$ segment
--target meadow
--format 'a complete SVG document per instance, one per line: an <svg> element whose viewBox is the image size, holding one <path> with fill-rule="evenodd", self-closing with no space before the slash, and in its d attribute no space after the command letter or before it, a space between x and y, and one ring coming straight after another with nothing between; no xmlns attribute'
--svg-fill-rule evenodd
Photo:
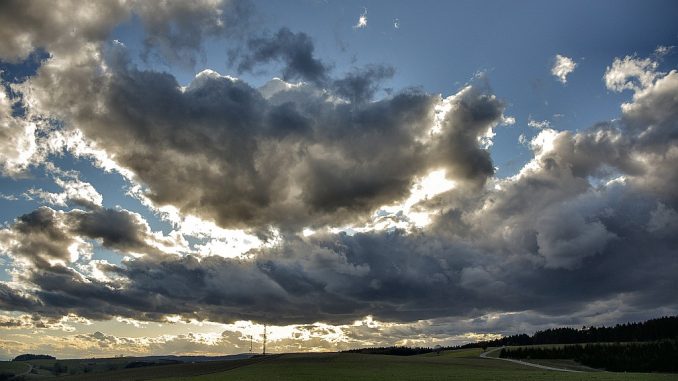
<svg viewBox="0 0 678 381"><path fill-rule="evenodd" d="M130 381L135 380L181 381L276 380L297 380L301 381L320 380L456 380L524 380L528 381L555 380L593 380L597 381L638 380L678 380L678 375L674 374L591 372L574 373L544 370L491 358L480 358L481 349L474 348L413 356L396 356L347 353L308 353L273 355L242 360L204 362L154 366L131 369L125 369L60 376L59 380L69 381L110 380ZM67 360L75 370L78 362L85 363L92 360ZM48 374L31 376L26 379L47 379ZM114 362L120 359L109 359ZM102 362L102 370L106 365Z"/></svg>
<svg viewBox="0 0 678 381"><path fill-rule="evenodd" d="M442 380L526 380L531 381L556 380L677 380L678 376L673 374L631 374L600 372L572 373L542 370L495 359L484 359L479 357L480 349L470 349L444 352L439 355L431 354L404 357L398 356L350 354L345 353L319 354L288 354L259 363L253 366L238 368L228 372L188 378L176 377L162 380L173 381L188 380L192 381L253 380L298 380L302 381L319 380L427 380L431 381Z"/></svg>

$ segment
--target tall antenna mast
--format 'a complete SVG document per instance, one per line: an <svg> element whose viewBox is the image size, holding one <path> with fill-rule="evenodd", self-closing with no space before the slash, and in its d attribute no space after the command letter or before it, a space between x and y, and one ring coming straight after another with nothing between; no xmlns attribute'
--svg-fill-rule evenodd
<svg viewBox="0 0 678 381"><path fill-rule="evenodd" d="M253 350L253 336L254 335L250 334L250 348L249 352L251 353Z"/></svg>
<svg viewBox="0 0 678 381"><path fill-rule="evenodd" d="M265 323L264 328L263 345L263 355L266 355L266 351L267 335L267 326Z"/></svg>

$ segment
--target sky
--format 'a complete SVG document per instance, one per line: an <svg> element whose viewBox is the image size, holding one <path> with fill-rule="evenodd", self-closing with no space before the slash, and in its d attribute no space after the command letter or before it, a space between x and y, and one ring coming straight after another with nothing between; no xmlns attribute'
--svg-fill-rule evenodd
<svg viewBox="0 0 678 381"><path fill-rule="evenodd" d="M370 346L406 345L419 346L452 345L560 326L606 325L678 314L678 83L678 5L673 1L422 1L284 1L228 0L158 1L117 0L108 2L7 0L0 7L0 360L24 353L47 353L61 358L123 355L192 354L218 355L260 351L266 324L269 351L328 351Z"/></svg>

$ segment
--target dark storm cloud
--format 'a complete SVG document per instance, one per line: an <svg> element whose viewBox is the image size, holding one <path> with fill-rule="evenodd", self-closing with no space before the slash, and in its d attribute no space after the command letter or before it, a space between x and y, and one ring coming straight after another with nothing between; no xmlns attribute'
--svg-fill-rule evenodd
<svg viewBox="0 0 678 381"><path fill-rule="evenodd" d="M313 55L315 48L311 37L302 32L295 33L286 28L281 28L276 34L263 37L252 38L248 42L246 49L233 51L230 58L232 64L237 63L237 70L241 73L254 70L258 66L276 62L284 64L282 71L282 77L284 81L297 80L306 81L322 87L327 86L338 96L348 100L353 104L359 104L365 101L369 101L380 88L383 81L392 77L395 73L395 68L385 65L368 65L364 67L354 68L341 78L333 79L330 76L331 67Z"/></svg>
<svg viewBox="0 0 678 381"><path fill-rule="evenodd" d="M448 178L480 185L493 171L488 151L481 146L480 138L500 122L504 105L486 90L470 86L455 97L437 136L429 137L440 97L415 90L404 90L378 101L364 102L376 88L374 84L390 73L390 69L373 67L350 74L348 82L336 81L344 96L351 96L357 103L338 101L335 95L309 85L291 86L281 83L282 89L265 94L240 81L207 70L199 74L187 88L181 89L171 75L117 65L106 76L93 79L93 86L80 93L56 98L47 93L32 92L43 108L53 110L52 117L67 120L115 158L118 164L131 170L148 188L147 196L157 205L173 205L183 212L214 220L223 227L259 228L271 225L292 231L308 226L334 225L361 220L379 207L407 197L416 178L429 172L431 168L448 168ZM32 83L40 87L51 68L47 66ZM105 104L106 108L96 108L93 104ZM66 107L62 102L79 105Z"/></svg>
<svg viewBox="0 0 678 381"><path fill-rule="evenodd" d="M206 72L201 73L186 90L180 90L174 78L166 74L122 68L97 86L96 94L85 95L76 102L75 114L64 114L59 99L45 98L55 113L81 127L85 134L115 156L119 164L132 170L149 188L149 198L159 205L172 204L182 211L213 219L223 226L238 227L256 227L272 224L296 230L310 223L324 224L359 218L379 206L407 196L414 177L426 171L428 158L427 149L418 139L430 128L437 97L414 91L405 91L383 100L362 105L338 104L311 89L289 90L298 94L298 101L273 104L244 82ZM92 109L90 95L107 105L104 114Z"/></svg>
<svg viewBox="0 0 678 381"><path fill-rule="evenodd" d="M462 179L482 186L486 179L494 174L494 169L489 151L480 147L479 142L480 138L484 136L501 120L504 104L494 96L475 87L467 87L458 94L451 106L451 111L447 113L442 123L442 134L436 139L435 158L436 163L448 169L448 177Z"/></svg>
<svg viewBox="0 0 678 381"><path fill-rule="evenodd" d="M638 309L675 308L676 238L662 236L661 227L669 226L676 217L668 206L660 206L653 195L621 183L598 188L583 185L563 156L551 151L532 171L504 184L504 191L492 191L480 197L494 201L483 213L465 212L463 237L448 229L417 234L385 233L318 235L307 241L288 237L279 246L258 252L252 259L200 258L158 254L124 261L121 266L105 265L99 268L111 276L112 281L88 280L59 264L26 273L24 280L38 287L32 302L6 287L1 296L4 308L48 315L74 313L97 320L121 315L143 320L158 320L169 314L180 314L185 317L226 322L239 319L284 323L323 321L345 323L369 314L380 320L408 321L447 316L468 317L494 311L528 311L539 316L540 324L557 318L567 324L589 321L584 317L568 320L563 317L587 311L594 315L618 308L620 316L638 316ZM48 227L50 219L37 213L18 220L16 229L31 233L26 224ZM522 319L510 324L520 327L535 327ZM454 215L439 216L436 226ZM574 136L564 135L562 139L576 140Z"/></svg>
<svg viewBox="0 0 678 381"><path fill-rule="evenodd" d="M678 93L678 72L674 70L663 77L656 80L654 85L636 93L633 102L622 105L623 114L622 119L624 131L629 137L631 150L642 153L635 165L643 175L639 177L633 184L657 195L658 199L671 205L674 209L678 207L678 192L675 187L678 182L678 172L673 164L678 158L678 150L675 143L678 138L678 109L676 105L676 93Z"/></svg>
<svg viewBox="0 0 678 381"><path fill-rule="evenodd" d="M413 319L466 311L472 298L468 291L459 286L457 271L470 260L463 248L446 247L434 237L411 238L399 233L364 234L353 237L328 235L314 241L304 241L291 237L278 247L259 252L253 260L167 255L157 253L139 258L129 258L120 266L102 264L98 269L111 276L109 281L90 278L62 264L69 262L67 251L62 252L63 263L36 262L33 253L26 250L36 247L34 231L46 231L63 242L74 241L69 235L83 234L89 237L104 237L112 233L99 231L97 223L82 233L83 211L70 212L63 221L71 227L58 229L57 212L42 208L35 212L20 218L11 230L14 240L23 243L18 247L4 248L10 255L28 259L35 264L18 275L19 280L38 287L31 303L9 288L2 295L2 302L8 310L30 311L45 316L74 313L84 317L102 319L120 315L142 320L158 320L169 314L181 314L188 317L218 321L231 321L235 319L252 319L280 323L317 320L343 322L368 314L388 319ZM133 247L137 236L144 235L143 227L138 224L136 234L117 234L117 241L112 244L104 238L103 245L114 248ZM112 213L102 213L113 225ZM97 218L97 212L91 212L89 222ZM440 308L440 300L446 301L447 307Z"/></svg>
<svg viewBox="0 0 678 381"><path fill-rule="evenodd" d="M34 297L30 297L18 290L12 288L3 282L0 282L0 309L7 311L26 310L39 310L40 306Z"/></svg>
<svg viewBox="0 0 678 381"><path fill-rule="evenodd" d="M74 210L67 214L65 223L68 225L71 233L86 237L92 239L101 239L104 247L115 249L125 252L144 252L153 251L146 242L149 238L150 232L147 224L137 215L124 210L109 209L97 207L87 211Z"/></svg>
<svg viewBox="0 0 678 381"><path fill-rule="evenodd" d="M261 251L251 259L157 255L125 260L121 266L106 265L99 268L111 276L111 281L86 280L61 264L27 273L24 280L38 287L38 303L16 305L13 309L42 314L76 313L81 316L100 319L119 315L142 320L158 320L169 314L180 314L187 318L229 322L240 318L279 324L320 321L346 323L369 314L380 320L406 321L447 316L466 317L496 311L533 311L543 316L562 316L586 309L590 302L618 299L624 308L656 308L658 302L665 306L674 305L673 292L676 282L673 276L678 267L674 257L675 242L659 243L638 224L623 223L631 212L636 221L649 210L621 210L619 218L601 217L601 221L612 233L628 237L626 242L613 240L599 252L583 258L583 267L548 267L539 258L540 252L503 254L500 250L484 251L436 235L420 234L383 233L326 235L303 241L291 237L278 247ZM8 290L2 302L8 305L22 300ZM624 197L629 205L638 205L641 200ZM618 199L611 199L603 206L617 205Z"/></svg>
<svg viewBox="0 0 678 381"><path fill-rule="evenodd" d="M211 257L199 260L191 256L158 255L126 260L121 267L107 265L100 269L123 280L104 283L94 279L85 279L71 269L58 264L42 269L35 269L20 276L23 280L38 287L40 291L35 294L39 301L27 309L24 303L14 308L48 315L73 313L92 318L120 315L142 319L159 319L168 314L181 314L187 317L217 321L231 321L235 319L251 319L280 323L311 321L345 322L367 314L389 319L409 319L466 310L469 305L460 302L469 296L468 292L455 285L454 264L444 268L439 257L420 252L414 253L410 249L423 250L403 235L390 235L350 237L346 236L328 237L323 243L311 243L294 240L272 251L260 253L254 261ZM8 290L2 301L8 306L16 296ZM441 309L440 300L450 304ZM430 277L421 277L421 273L429 273Z"/></svg>
<svg viewBox="0 0 678 381"><path fill-rule="evenodd" d="M124 46L114 43L106 53L107 64L103 74L96 66L97 56L87 57L93 67L69 62L58 63L58 57L47 62L30 82L33 105L55 119L64 120L69 128L78 128L148 187L147 197L157 205L173 205L182 212L213 220L223 227L262 229L272 226L288 231L297 231L306 226L336 225L362 220L381 206L406 198L416 178L429 172L431 168L448 168L448 178L480 185L493 171L487 150L481 146L479 139L501 120L504 106L485 89L470 87L457 95L434 144L426 144L441 97L415 90L403 90L379 101L369 102L383 80L393 75L393 68L377 65L356 69L336 81L328 77L327 68L313 56L313 43L307 35L283 29L273 37L252 40L252 62L281 58L291 66L289 70L316 82L327 80L331 89L326 90L311 84L293 86L284 83L274 92L258 91L244 82L207 71L198 74L189 86L182 89L170 74L138 70L130 64ZM175 4L162 9L157 18L171 20ZM53 88L62 89L56 97Z"/></svg>
<svg viewBox="0 0 678 381"><path fill-rule="evenodd" d="M131 252L152 254L161 252L151 244L163 241L152 235L148 226L138 215L127 211L95 207L87 211L73 210L68 212L56 211L47 207L42 207L32 212L18 217L11 228L0 230L0 248L14 257L26 260L38 269L49 269L54 260L66 263L77 260L81 252L80 247L85 243L80 238L99 240L104 247L127 253ZM165 244L171 244L167 239Z"/></svg>
<svg viewBox="0 0 678 381"><path fill-rule="evenodd" d="M380 87L381 82L392 77L395 73L395 69L391 66L377 65L369 65L363 68L355 69L350 72L343 78L334 81L333 86L334 91L340 96L348 100L354 104L358 104L362 102L371 100Z"/></svg>
<svg viewBox="0 0 678 381"><path fill-rule="evenodd" d="M38 267L48 267L48 260L59 260L68 261L71 256L68 247L75 242L59 225L57 213L49 208L43 207L30 213L19 217L11 230L3 230L0 234L0 242L5 250L11 251L14 255L28 259Z"/></svg>
<svg viewBox="0 0 678 381"><path fill-rule="evenodd" d="M302 32L295 33L286 28L281 28L276 34L262 37L252 38L247 42L247 52L233 52L232 61L237 63L237 68L240 73L253 70L256 66L273 62L285 64L282 72L284 80L303 80L318 84L327 82L329 67L314 56L314 45L310 36Z"/></svg>

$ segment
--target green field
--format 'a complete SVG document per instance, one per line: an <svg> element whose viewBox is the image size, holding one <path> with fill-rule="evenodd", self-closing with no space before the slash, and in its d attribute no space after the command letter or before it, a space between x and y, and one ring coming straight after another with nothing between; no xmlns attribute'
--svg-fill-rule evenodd
<svg viewBox="0 0 678 381"><path fill-rule="evenodd" d="M159 379L174 376L188 377L223 372L237 367L251 365L266 359L262 357L242 360L222 361L214 361L195 363L186 363L167 365L151 366L129 369L123 368L126 364L137 359L129 358L87 359L57 360L31 360L24 362L0 362L0 368L14 364L21 366L21 372L25 371L29 363L33 366L33 372L26 377L29 380L46 380L50 379L67 380L99 380L104 381L109 380L114 381ZM68 372L55 377L54 373L48 369L58 362L68 367Z"/></svg>
<svg viewBox="0 0 678 381"><path fill-rule="evenodd" d="M131 359L105 359L59 360L79 374L59 376L59 380L69 381L110 380L122 381L143 380L173 381L270 380L417 380L510 380L543 381L550 380L596 380L600 381L629 380L678 380L678 374L655 374L599 372L571 373L543 370L495 359L484 359L479 357L480 349L445 351L439 355L432 353L415 356L396 356L347 353L288 354L259 357L243 360L221 361L154 366L131 369L119 368ZM0 368L13 366L17 371L25 371L25 363L0 363ZM48 372L30 375L29 380L43 380L52 378ZM54 360L28 361L35 367L53 364ZM87 366L93 367L88 373L80 373ZM23 368L15 368L22 364Z"/></svg>
<svg viewBox="0 0 678 381"><path fill-rule="evenodd" d="M3 361L1 362L0 363L0 374L4 372L7 372L15 374L22 373L28 370L29 366L29 365L25 363L15 362L7 362Z"/></svg>
<svg viewBox="0 0 678 381"><path fill-rule="evenodd" d="M569 373L541 370L499 360L478 358L479 349L446 352L438 356L434 354L404 357L398 356L351 354L289 354L267 360L252 366L238 368L227 372L188 378L177 377L165 379L162 381L177 381L181 380L202 381L233 380L409 380L530 380L672 380L678 380L678 375L642 374L630 374L599 372L585 373Z"/></svg>

